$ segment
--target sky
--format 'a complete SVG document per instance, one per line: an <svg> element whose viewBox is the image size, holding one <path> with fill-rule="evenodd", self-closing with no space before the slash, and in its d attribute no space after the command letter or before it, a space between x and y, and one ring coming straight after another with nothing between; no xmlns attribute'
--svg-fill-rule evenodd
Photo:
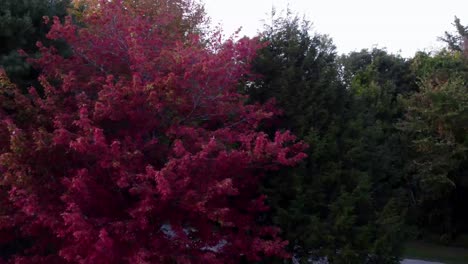
<svg viewBox="0 0 468 264"><path fill-rule="evenodd" d="M221 25L226 35L230 35L240 27L242 27L241 35L253 36L261 29L265 21L271 20L271 11L273 6L279 12L289 6L292 11L312 22L312 31L328 35L333 39L339 53L347 53L373 47L385 48L392 53L398 53L405 57L409 57L419 50L429 51L444 45L436 39L443 35L445 31L451 31L455 28L452 25L455 16L459 17L464 25L468 25L468 0L313 0L204 0L206 10L213 23Z"/></svg>

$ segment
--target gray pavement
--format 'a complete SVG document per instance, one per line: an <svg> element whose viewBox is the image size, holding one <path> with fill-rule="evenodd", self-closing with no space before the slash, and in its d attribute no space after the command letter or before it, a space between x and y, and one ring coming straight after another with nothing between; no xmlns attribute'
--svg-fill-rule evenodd
<svg viewBox="0 0 468 264"><path fill-rule="evenodd" d="M425 261L421 260L411 259L405 259L401 261L401 264L443 264L445 263L437 262Z"/></svg>

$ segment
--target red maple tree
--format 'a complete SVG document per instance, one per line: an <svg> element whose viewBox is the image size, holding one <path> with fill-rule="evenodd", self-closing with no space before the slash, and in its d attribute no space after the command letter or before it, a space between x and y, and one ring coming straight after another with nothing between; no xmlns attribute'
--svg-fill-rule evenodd
<svg viewBox="0 0 468 264"><path fill-rule="evenodd" d="M39 46L43 56L32 61L41 69L41 91L31 88L26 96L2 77L0 99L0 234L0 263L119 263L238 263L242 259L256 261L265 256L287 256L277 228L257 224L258 214L268 209L258 189L259 181L265 171L294 165L304 158L304 145L287 132L277 132L273 139L259 130L260 124L274 115L276 110L270 105L247 105L245 96L238 93L239 80L248 80L250 63L261 43L254 39L222 42L217 34L202 39L196 34L168 32L169 16L150 17L131 11L120 1L102 1L100 14L84 18L85 27L76 27L69 18L62 23L54 17L49 38L66 40L73 54L64 58L52 47Z"/></svg>

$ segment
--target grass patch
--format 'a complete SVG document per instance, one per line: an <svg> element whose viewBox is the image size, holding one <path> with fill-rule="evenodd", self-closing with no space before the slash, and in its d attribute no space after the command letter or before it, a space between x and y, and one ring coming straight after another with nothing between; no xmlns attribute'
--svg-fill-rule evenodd
<svg viewBox="0 0 468 264"><path fill-rule="evenodd" d="M430 261L436 261L441 262L447 264L468 264L468 248L451 247L445 246L424 242L416 241L407 243L405 247L404 258L425 260Z"/></svg>

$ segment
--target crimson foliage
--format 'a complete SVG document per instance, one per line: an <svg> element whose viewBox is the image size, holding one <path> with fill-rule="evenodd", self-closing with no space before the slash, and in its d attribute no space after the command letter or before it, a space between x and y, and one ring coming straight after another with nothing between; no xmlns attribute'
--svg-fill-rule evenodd
<svg viewBox="0 0 468 264"><path fill-rule="evenodd" d="M163 30L169 22L164 15L154 18L132 14L118 1L103 1L104 8L100 15L86 18L86 28L77 28L68 18L63 24L55 17L48 38L66 40L74 54L66 58L60 56L54 48L39 45L43 57L32 61L43 70L40 79L43 91L39 93L33 87L26 96L2 77L0 100L0 246L4 263L236 263L242 259L258 261L265 256L287 257L284 247L286 243L279 238L277 228L259 225L256 220L259 214L268 209L258 189L258 183L265 171L294 165L304 158L304 145L288 132L277 132L273 139L259 130L259 125L273 116L276 111L271 105L246 105L246 97L237 92L238 82L247 78L251 61L260 45L256 39L221 42L216 34L208 40L201 40L195 35L175 35Z"/></svg>

